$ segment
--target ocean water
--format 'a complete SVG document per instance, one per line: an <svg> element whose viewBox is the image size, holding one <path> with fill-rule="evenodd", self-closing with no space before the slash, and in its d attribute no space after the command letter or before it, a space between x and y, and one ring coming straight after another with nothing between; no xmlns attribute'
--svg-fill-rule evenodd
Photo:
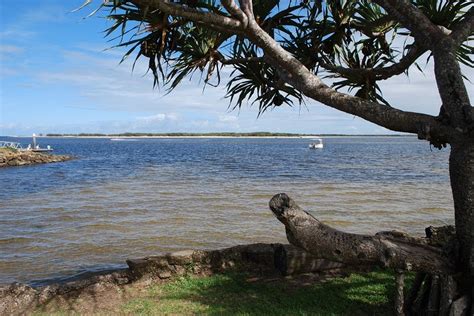
<svg viewBox="0 0 474 316"><path fill-rule="evenodd" d="M0 169L0 284L17 281L37 285L62 280L88 272L123 267L126 259L185 249L210 249L255 242L286 242L284 227L274 218L267 203L275 193L285 192L319 219L338 228L357 233L374 233L381 230L397 229L421 236L428 225L442 225L453 222L453 205L448 176L448 150L431 149L429 144L412 137L336 137L324 139L325 148L321 151L308 149L309 139L200 139L143 139L127 141L113 141L109 139L53 138L38 139L43 146L51 145L57 154L71 154L78 158L68 162ZM27 144L31 139L7 139Z"/></svg>

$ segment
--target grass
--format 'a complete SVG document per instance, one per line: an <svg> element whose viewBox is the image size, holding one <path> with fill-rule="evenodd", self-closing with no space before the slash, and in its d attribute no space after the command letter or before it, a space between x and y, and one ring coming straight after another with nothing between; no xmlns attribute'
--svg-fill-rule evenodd
<svg viewBox="0 0 474 316"><path fill-rule="evenodd" d="M121 307L122 313L140 315L180 315L184 314L235 315L381 315L393 315L394 277L391 273L378 271L365 274L353 274L346 278L335 278L324 283L320 283L307 286L299 286L283 281L264 282L266 281L250 282L244 274L231 274L219 275L203 278L191 277L183 277L166 284L158 285L149 288L145 297L136 298L128 302Z"/></svg>

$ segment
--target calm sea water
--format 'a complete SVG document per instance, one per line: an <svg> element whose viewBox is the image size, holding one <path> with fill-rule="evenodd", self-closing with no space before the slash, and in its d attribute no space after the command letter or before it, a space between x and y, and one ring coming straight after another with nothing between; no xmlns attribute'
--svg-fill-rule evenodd
<svg viewBox="0 0 474 316"><path fill-rule="evenodd" d="M76 160L60 163L0 169L0 283L19 281L37 285L53 279L58 280L86 272L124 266L125 259L190 248L209 249L254 242L286 242L284 227L273 217L267 203L275 193L285 192L322 221L347 231L371 233L388 229L397 229L420 235L427 225L440 225L452 222L453 209L448 176L448 151L431 150L428 144L411 137L349 137L345 138L326 138L324 150L308 150L309 139L144 139L118 142L107 139L40 139L40 143L53 146L57 154L71 154L77 156ZM30 139L17 139L26 145Z"/></svg>

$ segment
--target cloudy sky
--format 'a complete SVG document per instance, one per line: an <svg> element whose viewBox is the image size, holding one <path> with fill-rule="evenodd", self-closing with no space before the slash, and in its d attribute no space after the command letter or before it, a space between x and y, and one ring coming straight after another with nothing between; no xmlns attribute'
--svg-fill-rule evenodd
<svg viewBox="0 0 474 316"><path fill-rule="evenodd" d="M1 0L0 8L0 135L29 135L33 133L72 133L91 132L108 133L131 132L245 132L258 131L312 133L383 134L390 132L356 117L333 110L315 102L308 102L306 107L280 108L268 112L257 120L257 108L248 106L238 111L229 111L224 89L208 87L204 92L197 80L188 81L170 94L152 88L152 79L145 72L144 61L132 74L130 62L119 64L123 51L115 50L103 50L113 45L102 37L108 22L99 16L84 19L88 10L72 13L73 9L79 7L84 0L44 0L40 1L22 0ZM382 83L384 95L394 107L431 114L437 114L440 103L430 64L427 64L423 74L416 70L411 71L409 77L401 76ZM466 83L472 99L474 95L474 84ZM474 78L472 69L464 72L470 78Z"/></svg>

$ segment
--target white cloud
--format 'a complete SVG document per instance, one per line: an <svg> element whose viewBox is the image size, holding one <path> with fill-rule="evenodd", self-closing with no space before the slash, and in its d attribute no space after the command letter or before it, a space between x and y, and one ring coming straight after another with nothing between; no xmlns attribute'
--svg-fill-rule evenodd
<svg viewBox="0 0 474 316"><path fill-rule="evenodd" d="M160 114L156 114L148 116L138 117L137 120L140 121L148 123L159 122L161 122L167 120L174 121L178 120L178 115L175 113L163 114L165 113L158 113Z"/></svg>
<svg viewBox="0 0 474 316"><path fill-rule="evenodd" d="M152 115L152 116L140 117L137 119L147 122L159 121L158 122L165 120L166 116L167 115L163 114L159 113L161 114Z"/></svg>
<svg viewBox="0 0 474 316"><path fill-rule="evenodd" d="M220 123L221 122L225 122L223 123L230 122L234 122L238 121L238 117L233 115L220 115L218 119Z"/></svg>

